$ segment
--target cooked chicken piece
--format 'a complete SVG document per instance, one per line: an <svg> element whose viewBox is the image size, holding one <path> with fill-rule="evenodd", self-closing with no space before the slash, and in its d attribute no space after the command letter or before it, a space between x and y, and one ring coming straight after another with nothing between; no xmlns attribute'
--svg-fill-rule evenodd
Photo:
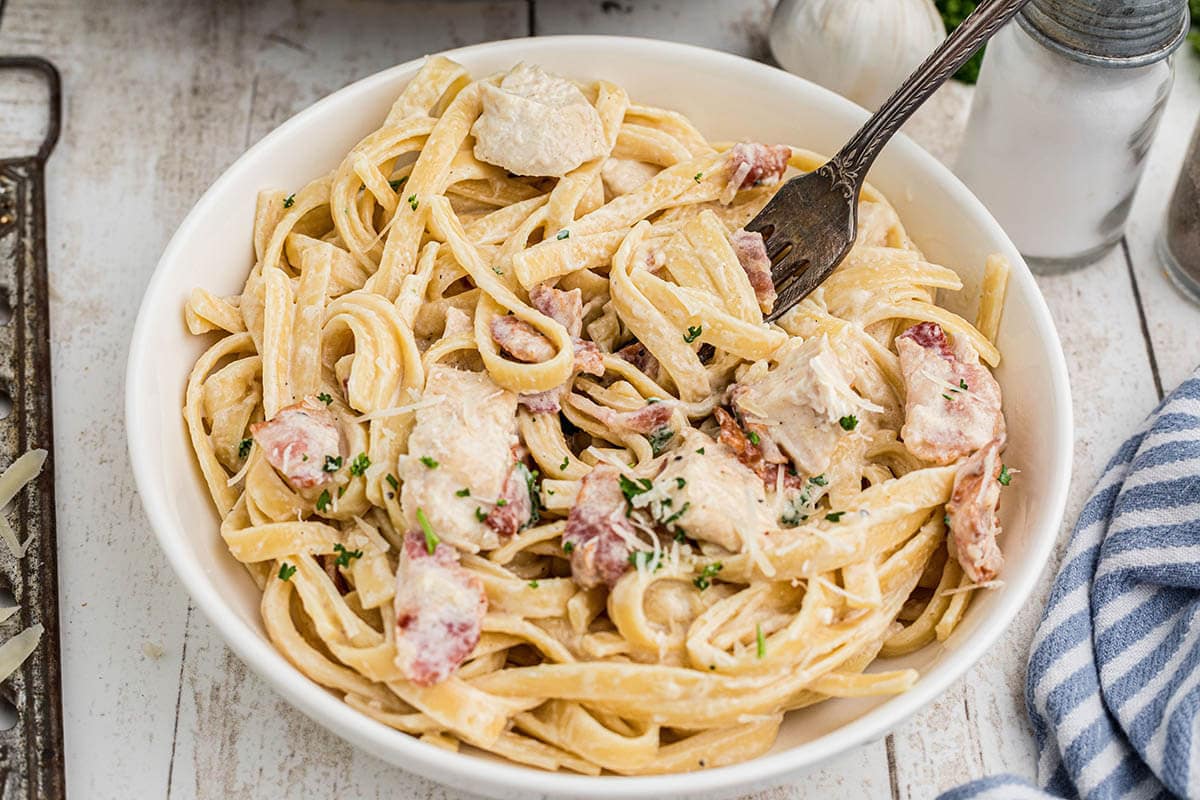
<svg viewBox="0 0 1200 800"><path fill-rule="evenodd" d="M922 460L938 464L948 464L979 449L993 439L1005 439L1005 425L1002 413L1000 388L986 367L980 365L978 355L968 341L960 339L951 350L942 327L934 323L923 322L907 330L896 339L906 391L905 422L901 430L901 437L908 451Z"/></svg>
<svg viewBox="0 0 1200 800"><path fill-rule="evenodd" d="M858 395L850 385L826 337L822 335L800 343L794 340L785 345L777 355L778 363L761 378L734 385L730 393L733 406L747 428L779 448L789 457L801 473L814 476L826 471L839 437L845 433L839 423L842 417L879 409Z"/></svg>
<svg viewBox="0 0 1200 800"><path fill-rule="evenodd" d="M394 602L396 624L395 663L405 677L416 685L429 686L445 681L470 654L479 642L483 618L487 610L487 601L482 581L461 566L454 548L444 543L437 544L431 554L424 533L418 530L407 533L397 574Z"/></svg>
<svg viewBox="0 0 1200 800"><path fill-rule="evenodd" d="M615 355L631 364L652 380L658 380L660 366L657 360L643 344L637 341L618 350Z"/></svg>
<svg viewBox="0 0 1200 800"><path fill-rule="evenodd" d="M576 583L585 588L590 588L604 584L612 587L630 566L629 556L636 538L635 529L626 514L626 502L619 483L620 472L614 467L606 464L598 464L584 478L575 503L570 512L562 538L563 549L569 552L572 574Z"/></svg>
<svg viewBox="0 0 1200 800"><path fill-rule="evenodd" d="M582 292L578 289L563 291L544 285L536 285L529 290L530 304L539 311L562 325L572 338L574 347L574 368L576 372L582 372L598 376L603 375L603 366L601 354L597 346L592 342L581 339L583 316Z"/></svg>
<svg viewBox="0 0 1200 800"><path fill-rule="evenodd" d="M398 459L398 476L402 482L401 503L405 519L411 530L418 527L416 511L422 509L440 538L464 550L494 549L499 543L497 532L482 522L501 495L513 463L513 448L518 444L515 394L497 386L486 373L469 372L438 364L429 368L423 398L438 398L438 403L419 409L408 442L408 453Z"/></svg>
<svg viewBox="0 0 1200 800"><path fill-rule="evenodd" d="M250 425L251 435L263 451L268 462L279 471L293 488L305 489L328 483L333 477L333 472L325 471L326 459L342 459L342 439L335 417L321 401L311 397L299 403L281 409L272 420Z"/></svg>
<svg viewBox="0 0 1200 800"><path fill-rule="evenodd" d="M516 360L527 363L538 363L547 361L554 357L556 351L550 341L539 332L529 323L514 316L508 315L493 318L490 325L491 338L509 355Z"/></svg>
<svg viewBox="0 0 1200 800"><path fill-rule="evenodd" d="M454 336L464 334L471 334L473 330L472 320L465 312L453 306L447 306L445 313L445 322L443 336L448 338Z"/></svg>
<svg viewBox="0 0 1200 800"><path fill-rule="evenodd" d="M691 428L687 428L682 446L666 462L662 470L654 480L652 491L634 497L634 506L645 505L657 521L665 525L670 533L680 529L693 539L711 542L733 552L742 551L745 540L776 527L768 509L763 482L754 471L740 462L732 449Z"/></svg>
<svg viewBox="0 0 1200 800"><path fill-rule="evenodd" d="M605 154L608 150L600 116L578 87L566 80L547 73L539 67L522 63L513 68L497 86L486 81L482 85L483 112L472 128L475 139L474 154L477 159L503 168L517 175L562 177L586 162Z"/></svg>
<svg viewBox="0 0 1200 800"><path fill-rule="evenodd" d="M505 481L503 490L484 523L503 537L512 536L531 522L533 514L533 505L531 491L532 475L524 463L518 461L513 464Z"/></svg>
<svg viewBox="0 0 1200 800"><path fill-rule="evenodd" d="M785 145L766 145L758 143L738 143L729 151L729 160L731 175L728 186L736 190L744 190L756 185L771 185L778 182L786 171L791 154L791 148Z"/></svg>
<svg viewBox="0 0 1200 800"><path fill-rule="evenodd" d="M661 168L657 165L632 159L618 158L609 158L604 163L601 169L601 177L604 185L610 197L617 197L635 191L648 181L656 176Z"/></svg>
<svg viewBox="0 0 1200 800"><path fill-rule="evenodd" d="M1004 560L995 539L1001 531L997 516L1001 487L1000 478L1002 467L1000 452L1003 442L998 439L987 444L962 463L957 469L952 496L946 507L950 528L950 550L970 580L976 583L990 581L999 573Z"/></svg>
<svg viewBox="0 0 1200 800"><path fill-rule="evenodd" d="M731 243L741 266L746 273L753 289L760 308L764 314L769 314L773 307L777 296L771 275L771 262L767 254L762 235L757 232L750 232L740 228L731 234Z"/></svg>

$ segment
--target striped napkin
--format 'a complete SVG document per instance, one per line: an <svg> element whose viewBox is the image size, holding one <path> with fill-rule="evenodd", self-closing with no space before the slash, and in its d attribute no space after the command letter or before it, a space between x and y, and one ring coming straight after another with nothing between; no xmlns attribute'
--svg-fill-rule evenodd
<svg viewBox="0 0 1200 800"><path fill-rule="evenodd" d="M1031 648L1026 689L1027 707L1039 750L1038 777L1042 790L1015 776L988 777L942 794L939 800L1008 800L1059 798L1130 800L1134 798L1200 797L1200 370L1171 394L1114 456L1081 513Z"/></svg>

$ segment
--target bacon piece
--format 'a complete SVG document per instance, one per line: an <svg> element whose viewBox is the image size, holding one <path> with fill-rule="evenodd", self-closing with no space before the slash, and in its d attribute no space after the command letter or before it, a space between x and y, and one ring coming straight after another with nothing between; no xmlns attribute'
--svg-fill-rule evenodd
<svg viewBox="0 0 1200 800"><path fill-rule="evenodd" d="M598 346L593 342L577 338L573 340L574 346L574 369L578 372L590 374L598 377L604 374L603 356Z"/></svg>
<svg viewBox="0 0 1200 800"><path fill-rule="evenodd" d="M617 351L615 355L633 365L651 379L657 381L659 375L660 365L654 355L641 343L636 341Z"/></svg>
<svg viewBox="0 0 1200 800"><path fill-rule="evenodd" d="M560 400L564 387L557 387L553 389L532 393L521 393L518 397L518 403L533 413L557 413L562 409Z"/></svg>
<svg viewBox="0 0 1200 800"><path fill-rule="evenodd" d="M906 389L905 422L901 430L901 437L908 451L922 460L939 464L948 464L979 449L994 439L1005 439L1005 425L1002 413L1000 388L989 371L981 365L973 347L964 338L951 348L941 327L935 323L923 322L907 330L897 338L896 343Z"/></svg>
<svg viewBox="0 0 1200 800"><path fill-rule="evenodd" d="M756 185L771 185L778 182L786 170L791 153L790 147L783 145L766 145L759 143L739 143L730 150L729 161L731 168L730 186L737 190L746 189Z"/></svg>
<svg viewBox="0 0 1200 800"><path fill-rule="evenodd" d="M723 408L718 407L714 414L720 426L719 442L729 448L738 461L752 470L769 487L775 487L779 480L779 472L783 470L783 485L788 488L801 488L804 482L799 476L786 467L787 459L769 437L766 426L750 423L743 429L732 415ZM747 430L759 437L758 445L752 441Z"/></svg>
<svg viewBox="0 0 1200 800"><path fill-rule="evenodd" d="M498 503L489 513L485 521L486 525L494 530L502 537L512 536L532 521L533 505L530 490L531 474L526 466L518 460L509 472L498 500L504 500L503 506Z"/></svg>
<svg viewBox="0 0 1200 800"><path fill-rule="evenodd" d="M574 506L570 512L562 539L564 549L569 550L573 580L582 587L590 588L604 584L612 587L629 567L630 543L635 537L634 527L626 515L626 502L619 483L619 472L615 467L605 464L597 464L584 478Z"/></svg>
<svg viewBox="0 0 1200 800"><path fill-rule="evenodd" d="M398 570L394 603L396 620L396 665L407 679L420 686L431 686L447 679L470 654L479 642L483 617L487 609L487 600L481 580L459 565L457 551L450 545L439 543L431 555L422 531L411 531L405 538L401 562Z"/></svg>
<svg viewBox="0 0 1200 800"><path fill-rule="evenodd" d="M583 318L582 305L582 294L580 290L564 291L542 284L533 286L529 291L530 303L534 308L562 325L573 338L581 335Z"/></svg>
<svg viewBox="0 0 1200 800"><path fill-rule="evenodd" d="M1001 530L997 518L1001 487L999 480L1002 468L1000 450L1003 445L1003 440L997 439L990 442L961 464L956 473L952 496L946 507L950 528L950 550L972 582L981 583L994 579L1003 565L1003 557L995 539Z"/></svg>
<svg viewBox="0 0 1200 800"><path fill-rule="evenodd" d="M528 363L535 363L547 361L554 357L555 353L553 345L529 323L511 315L497 317L492 320L490 328L492 338L504 351L517 360Z"/></svg>
<svg viewBox="0 0 1200 800"><path fill-rule="evenodd" d="M753 289L760 308L764 314L769 314L773 307L777 297L771 274L771 264L761 233L737 229L731 236L731 244L741 266L746 273Z"/></svg>
<svg viewBox="0 0 1200 800"><path fill-rule="evenodd" d="M529 290L530 301L534 308L562 325L572 338L574 349L574 370L600 376L604 371L602 357L598 348L594 343L581 339L583 320L582 292L578 289L563 291L544 285L536 285Z"/></svg>
<svg viewBox="0 0 1200 800"><path fill-rule="evenodd" d="M675 404L670 401L662 401L651 403L632 411L618 412L611 408L600 405L579 394L573 394L568 398L574 406L587 413L612 430L618 432L630 432L646 435L654 433L667 426L671 418Z"/></svg>
<svg viewBox="0 0 1200 800"><path fill-rule="evenodd" d="M323 470L326 456L337 458L342 456L341 436L334 416L324 404L314 398L307 398L302 402L283 408L269 421L255 423L250 426L251 435L262 449L268 462L283 475L293 488L305 489L328 483L334 474Z"/></svg>

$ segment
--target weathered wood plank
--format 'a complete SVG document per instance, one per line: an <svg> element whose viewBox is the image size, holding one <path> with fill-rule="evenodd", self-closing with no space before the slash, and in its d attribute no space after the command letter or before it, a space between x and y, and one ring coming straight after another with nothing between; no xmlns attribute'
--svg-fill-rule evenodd
<svg viewBox="0 0 1200 800"><path fill-rule="evenodd" d="M735 53L760 60L768 60L767 27L775 3L771 0L689 0L685 2L640 2L636 0L536 0L534 31L538 35L565 34L613 34L679 41Z"/></svg>
<svg viewBox="0 0 1200 800"><path fill-rule="evenodd" d="M62 69L66 98L64 134L47 172L55 411L58 447L52 457L57 479L67 776L72 795L152 797L165 793L188 601L166 566L142 517L128 468L121 403L125 351L140 293L165 241L199 187L238 151L208 140L210 132L238 114L226 110L221 91L229 81L201 79L208 67L197 57L215 51L213 11L197 4L114 4L6 3L0 51L45 54Z"/></svg>

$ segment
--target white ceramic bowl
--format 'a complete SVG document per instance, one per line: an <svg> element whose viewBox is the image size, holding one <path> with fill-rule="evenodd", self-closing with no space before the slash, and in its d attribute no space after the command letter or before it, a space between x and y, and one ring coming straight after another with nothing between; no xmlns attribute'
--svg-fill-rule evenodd
<svg viewBox="0 0 1200 800"><path fill-rule="evenodd" d="M1005 586L979 596L950 640L889 664L918 667L922 677L910 691L898 697L831 701L789 716L771 753L751 762L702 772L639 778L550 774L469 752L449 753L366 718L295 670L270 644L259 621L259 594L246 573L227 553L180 416L186 377L206 340L186 333L181 310L191 287L199 284L221 295L239 292L252 263L251 232L256 193L263 188L294 188L332 169L360 138L377 127L392 101L420 66L416 60L368 77L320 101L271 133L232 165L202 197L171 240L147 288L133 336L128 363L126 413L135 478L147 515L169 560L197 604L239 656L299 709L347 740L388 761L435 780L498 797L658 798L668 796L723 796L778 782L817 762L882 735L937 696L996 642L1028 597L1050 553L1063 512L1071 465L1072 423L1067 374L1060 344L1043 298L1014 246L988 212L947 169L903 136L891 143L872 171L872 182L886 193L928 258L958 270L966 290L944 302L972 318L985 257L998 251L1014 266L999 342L1005 360L995 374L1003 387L1010 439L1005 461L1021 468L1024 477L1006 493L1002 511ZM479 77L526 60L575 78L604 78L623 85L634 100L683 111L710 139L785 142L827 153L835 151L862 122L866 112L839 96L779 70L735 56L679 44L617 37L547 37L495 42L448 53Z"/></svg>

